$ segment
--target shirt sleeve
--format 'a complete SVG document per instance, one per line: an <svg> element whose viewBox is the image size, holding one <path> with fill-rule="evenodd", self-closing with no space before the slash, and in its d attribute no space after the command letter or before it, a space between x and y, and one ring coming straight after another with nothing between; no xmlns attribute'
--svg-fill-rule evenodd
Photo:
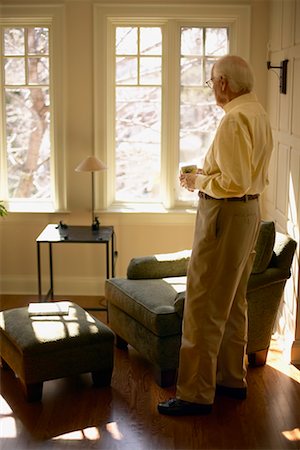
<svg viewBox="0 0 300 450"><path fill-rule="evenodd" d="M252 144L251 133L247 124L247 120L242 117L230 115L224 117L218 129L213 143L209 151L203 167L203 173L197 177L196 184L196 188L203 191L216 198L242 196L247 193L251 185L251 158Z"/></svg>

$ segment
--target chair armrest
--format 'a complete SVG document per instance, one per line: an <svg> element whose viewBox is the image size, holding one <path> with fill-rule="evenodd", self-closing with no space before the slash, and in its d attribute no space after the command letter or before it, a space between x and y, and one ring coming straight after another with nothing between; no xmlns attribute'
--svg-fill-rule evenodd
<svg viewBox="0 0 300 450"><path fill-rule="evenodd" d="M274 248L274 256L272 261L271 259L271 265L275 265L273 266L290 271L290 269L295 252L297 245L296 241L288 235L277 232L276 237Z"/></svg>
<svg viewBox="0 0 300 450"><path fill-rule="evenodd" d="M276 237L273 254L268 268L263 273L251 273L248 284L247 292L250 292L268 285L284 281L291 277L291 265L295 252L297 243L290 236L277 232L276 233Z"/></svg>
<svg viewBox="0 0 300 450"><path fill-rule="evenodd" d="M290 277L290 272L282 270L278 268L270 267L265 272L258 274L251 274L248 283L247 290L247 294L259 289L269 286L269 285L285 281Z"/></svg>
<svg viewBox="0 0 300 450"><path fill-rule="evenodd" d="M127 279L151 279L181 276L185 276L187 272L187 269L191 253L191 250L185 250L179 252L132 258L127 269Z"/></svg>

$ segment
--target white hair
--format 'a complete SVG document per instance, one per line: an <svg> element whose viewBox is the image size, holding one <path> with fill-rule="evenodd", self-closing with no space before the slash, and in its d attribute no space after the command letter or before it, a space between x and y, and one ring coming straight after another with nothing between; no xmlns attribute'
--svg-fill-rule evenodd
<svg viewBox="0 0 300 450"><path fill-rule="evenodd" d="M253 72L251 68L247 62L242 58L238 56L231 55L227 55L217 60L213 67L213 76L216 78L224 77L228 82L229 87L233 93L248 93L252 91L254 84L254 77Z"/></svg>

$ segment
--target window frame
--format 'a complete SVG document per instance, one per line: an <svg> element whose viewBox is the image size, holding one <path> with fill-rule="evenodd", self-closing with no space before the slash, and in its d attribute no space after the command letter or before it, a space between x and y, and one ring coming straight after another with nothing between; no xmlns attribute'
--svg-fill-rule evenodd
<svg viewBox="0 0 300 450"><path fill-rule="evenodd" d="M51 185L52 199L8 199L7 177L1 176L0 183L0 198L6 202L10 212L51 212L66 211L66 185L65 166L64 103L64 68L63 63L64 59L63 36L63 31L64 11L63 7L33 7L29 6L23 11L17 10L12 6L3 6L0 20L1 30L1 40L0 44L1 56L1 60L3 53L3 28L16 27L49 27L49 33L50 82L49 87L51 98L51 122L50 126L51 156ZM4 121L2 121L0 148L0 167L6 172L6 146L5 137L6 133ZM4 116L5 112L4 87L0 91L0 113ZM0 85L3 86L4 74L0 69Z"/></svg>
<svg viewBox="0 0 300 450"><path fill-rule="evenodd" d="M99 158L107 162L108 168L107 175L97 182L97 189L96 204L98 208L114 211L164 212L178 210L193 206L194 200L190 202L182 202L176 201L176 192L172 187L178 176L178 160L179 154L175 155L174 148L179 148L179 134L171 132L171 124L179 129L179 102L180 98L179 81L179 67L174 71L167 72L166 66L176 67L179 63L175 56L180 54L180 42L178 28L185 26L197 26L210 27L223 26L229 28L230 42L230 53L238 54L249 60L250 38L250 6L238 6L176 6L171 7L163 6L143 7L139 6L94 5L94 30L95 92L95 152ZM167 53L163 47L163 81L165 92L162 98L162 125L167 131L162 134L161 174L162 188L162 203L158 204L148 203L138 203L114 202L114 121L108 119L114 116L114 92L112 88L111 75L114 65L114 53L108 50L113 49L114 37L113 31L116 25L130 25L145 26L161 25L165 33L164 45L172 46L172 51ZM173 89L172 96L169 89Z"/></svg>

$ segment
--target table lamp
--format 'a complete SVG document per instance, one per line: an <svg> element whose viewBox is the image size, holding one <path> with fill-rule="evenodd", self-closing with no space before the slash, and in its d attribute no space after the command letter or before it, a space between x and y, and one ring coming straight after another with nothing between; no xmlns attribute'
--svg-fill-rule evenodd
<svg viewBox="0 0 300 450"><path fill-rule="evenodd" d="M75 171L80 172L89 172L91 173L91 177L92 203L92 230L98 230L100 225L98 218L99 217L95 217L94 210L94 172L106 170L107 166L100 160L94 156L90 156L86 158L75 168Z"/></svg>

